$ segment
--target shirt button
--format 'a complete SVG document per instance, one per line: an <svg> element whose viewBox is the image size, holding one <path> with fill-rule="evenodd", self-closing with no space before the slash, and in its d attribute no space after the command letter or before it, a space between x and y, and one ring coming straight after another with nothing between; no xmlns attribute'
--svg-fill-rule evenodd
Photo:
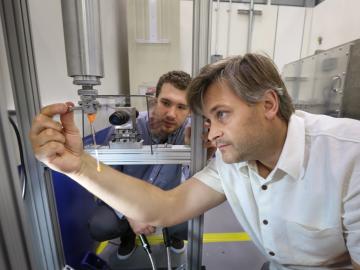
<svg viewBox="0 0 360 270"><path fill-rule="evenodd" d="M269 254L271 256L275 256L275 253L272 251L270 251Z"/></svg>
<svg viewBox="0 0 360 270"><path fill-rule="evenodd" d="M263 185L261 186L262 190L267 190L268 186L267 188L267 185Z"/></svg>
<svg viewBox="0 0 360 270"><path fill-rule="evenodd" d="M263 224L266 225L268 224L268 221L267 220L263 220Z"/></svg>

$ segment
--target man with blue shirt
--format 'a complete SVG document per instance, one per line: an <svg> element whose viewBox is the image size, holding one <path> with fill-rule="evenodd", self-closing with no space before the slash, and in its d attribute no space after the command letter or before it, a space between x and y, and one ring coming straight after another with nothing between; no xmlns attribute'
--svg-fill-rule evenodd
<svg viewBox="0 0 360 270"><path fill-rule="evenodd" d="M163 144L184 145L184 140L185 130L189 123L189 108L186 101L186 90L191 80L190 75L182 71L172 71L165 74L160 77L156 87L156 98L150 108L149 112L141 112L136 120L136 126L139 136L143 141L143 145L158 144ZM126 218L123 214L114 210L106 204L101 204L95 211L89 221L89 230L92 237L98 241L105 241L119 236L121 241L117 251L118 258L123 260L129 258L136 248L135 241L136 234L143 234L147 235L155 232L155 227ZM141 179L158 187L164 190L169 190L179 185L183 175L183 171L186 171L181 164L170 164L166 165L129 165L115 166L116 169L128 175ZM187 223L169 228L171 244L171 248L174 252L179 253L183 252L185 248L183 239L186 239ZM108 141L113 133L113 128L109 128Z"/></svg>
<svg viewBox="0 0 360 270"><path fill-rule="evenodd" d="M249 53L244 56L236 56L205 66L190 84L187 99L193 112L203 115L209 131L208 139L217 146L216 155L205 168L177 187L167 192L122 174L106 166L100 174L96 170L96 160L82 151L80 137L77 130L67 104L55 104L44 108L34 122L31 134L34 151L38 159L44 162L51 168L65 173L86 188L129 217L155 226L176 224L197 216L227 200L237 218L254 243L270 262L268 268L272 270L299 269L360 269L360 121L344 118L335 118L324 115L317 115L295 110L282 79L271 59L261 55ZM51 118L60 113L62 127Z"/></svg>

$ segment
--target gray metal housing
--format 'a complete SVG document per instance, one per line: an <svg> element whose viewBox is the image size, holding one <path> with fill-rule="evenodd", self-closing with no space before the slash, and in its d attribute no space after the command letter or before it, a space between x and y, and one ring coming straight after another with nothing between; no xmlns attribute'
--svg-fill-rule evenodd
<svg viewBox="0 0 360 270"><path fill-rule="evenodd" d="M100 80L104 75L104 70L101 38L100 15L100 8L98 0L61 0L66 52L68 75L74 78L73 83L77 85L96 85L100 84Z"/></svg>
<svg viewBox="0 0 360 270"><path fill-rule="evenodd" d="M285 65L282 74L284 81L289 93L293 100L295 108L314 113L318 113L330 115L336 117L345 117L349 118L360 119L360 78L359 74L360 66L360 40L356 40L347 43Z"/></svg>

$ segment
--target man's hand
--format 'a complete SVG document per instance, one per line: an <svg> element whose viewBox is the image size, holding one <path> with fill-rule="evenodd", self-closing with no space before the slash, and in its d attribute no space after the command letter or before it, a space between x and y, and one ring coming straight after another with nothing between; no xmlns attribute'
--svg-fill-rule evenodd
<svg viewBox="0 0 360 270"><path fill-rule="evenodd" d="M141 234L148 235L152 234L156 231L156 227L149 225L148 225L144 223L138 222L134 220L127 218L128 221L134 233L138 235Z"/></svg>
<svg viewBox="0 0 360 270"><path fill-rule="evenodd" d="M33 150L36 158L44 163L52 169L65 173L77 173L81 167L81 156L83 153L83 149L82 142L79 131L74 122L73 113L68 111L70 107L74 106L71 102L64 104L53 104L43 108L33 121L29 136L31 141ZM59 113L61 124L51 118Z"/></svg>

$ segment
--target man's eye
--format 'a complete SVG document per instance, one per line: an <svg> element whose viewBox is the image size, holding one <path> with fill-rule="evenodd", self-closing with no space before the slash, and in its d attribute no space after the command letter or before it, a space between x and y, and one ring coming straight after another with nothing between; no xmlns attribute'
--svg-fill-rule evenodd
<svg viewBox="0 0 360 270"><path fill-rule="evenodd" d="M187 110L188 107L184 105L178 105L178 109L183 110Z"/></svg>
<svg viewBox="0 0 360 270"><path fill-rule="evenodd" d="M218 111L216 114L217 118L220 120L224 119L227 115L227 113L223 111Z"/></svg>
<svg viewBox="0 0 360 270"><path fill-rule="evenodd" d="M171 105L171 103L167 101L162 101L162 104L167 107L170 107Z"/></svg>

